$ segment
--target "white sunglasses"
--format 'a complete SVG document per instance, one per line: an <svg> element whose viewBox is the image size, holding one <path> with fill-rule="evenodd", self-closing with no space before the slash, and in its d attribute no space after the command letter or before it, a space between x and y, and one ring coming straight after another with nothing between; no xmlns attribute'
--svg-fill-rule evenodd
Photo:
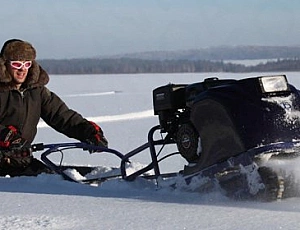
<svg viewBox="0 0 300 230"><path fill-rule="evenodd" d="M18 61L10 61L11 68L12 66L14 69L18 69L18 70L24 67L26 68L24 69L29 69L32 65L32 61L24 61L26 62Z"/></svg>

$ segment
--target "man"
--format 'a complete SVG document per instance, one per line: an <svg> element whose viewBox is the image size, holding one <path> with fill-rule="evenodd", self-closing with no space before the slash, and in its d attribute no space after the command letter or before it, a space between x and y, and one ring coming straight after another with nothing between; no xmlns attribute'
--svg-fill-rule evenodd
<svg viewBox="0 0 300 230"><path fill-rule="evenodd" d="M46 166L32 156L28 150L37 132L37 124L41 118L50 126L59 132L69 137L84 142L105 147L108 143L100 127L94 123L87 120L78 113L68 108L66 104L55 94L45 87L49 80L49 76L36 61L36 50L30 43L17 39L12 39L5 42L0 53L0 176L11 175L9 176L32 175L36 175L40 173L49 171Z"/></svg>

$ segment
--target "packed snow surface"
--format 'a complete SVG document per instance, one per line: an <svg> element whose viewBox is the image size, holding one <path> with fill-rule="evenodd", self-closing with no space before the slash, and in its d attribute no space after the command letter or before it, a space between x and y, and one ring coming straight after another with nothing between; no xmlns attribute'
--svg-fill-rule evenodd
<svg viewBox="0 0 300 230"><path fill-rule="evenodd" d="M207 193L188 192L181 190L173 190L139 178L133 182L128 182L117 179L108 181L99 186L91 186L65 181L58 175L47 175L43 174L35 177L0 178L1 201L0 228L5 230L12 229L68 229L73 230L90 229L109 229L113 230L130 229L160 229L164 230L189 229L220 229L224 230L241 229L245 230L260 229L268 230L285 229L300 229L300 198L292 198L276 202L269 203L253 201L242 201L232 200L224 196L220 190ZM244 74L216 73L200 74L160 74L122 75L81 75L51 76L49 88L60 96L73 109L78 111L84 116L96 122L102 127L109 142L109 146L124 154L146 142L149 129L158 124L158 118L152 113L152 89L170 83L192 83L200 81L207 77L231 78L238 79L253 76L263 75L258 73ZM120 163L118 159L107 154L90 154L86 152L76 151L64 155L64 162L68 164L83 165L101 165L107 167L118 167ZM75 142L51 129L41 121L35 143ZM186 162L182 158L176 158L162 165L165 171L179 171ZM298 88L300 87L299 72L288 72L287 79ZM146 164L147 152L136 159L135 167ZM77 172L69 172L78 178ZM40 151L34 155L40 158Z"/></svg>

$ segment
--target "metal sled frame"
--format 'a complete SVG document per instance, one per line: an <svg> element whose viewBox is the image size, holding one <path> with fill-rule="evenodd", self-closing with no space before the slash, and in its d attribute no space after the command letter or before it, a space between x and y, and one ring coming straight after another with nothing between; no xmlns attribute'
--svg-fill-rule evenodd
<svg viewBox="0 0 300 230"><path fill-rule="evenodd" d="M59 174L61 174L67 178L69 177L61 170L61 166L56 164L48 158L49 155L55 152L61 152L68 149L74 149L76 148L88 151L93 151L94 153L98 153L100 154L106 152L111 153L121 159L123 158L123 154L122 154L116 150L88 144L81 142L77 142L73 143L66 143L46 144L36 144L32 145L32 152L46 150L42 153L41 158L41 160L50 168L54 171Z"/></svg>
<svg viewBox="0 0 300 230"><path fill-rule="evenodd" d="M67 143L45 144L36 144L32 145L32 150L33 152L46 150L41 154L41 160L49 167L54 171L59 174L63 175L64 177L69 178L63 171L61 166L55 163L49 159L49 155L55 152L61 152L65 150L72 149L82 149L88 151L92 151L99 154L104 153L111 153L121 159L120 169L121 171L121 176L124 180L131 181L135 180L139 176L151 170L155 171L153 175L141 176L150 179L155 179L161 176L159 166L159 162L171 156L180 153L178 152L172 153L165 156L159 159L156 151L156 146L160 145L162 150L165 145L172 144L177 144L168 135L164 138L158 140L154 140L154 133L160 129L159 124L150 129L148 136L148 142L140 146L135 149L124 155L118 151L114 149L106 148L92 145L81 142ZM149 148L150 151L151 161L148 165L137 171L127 176L126 167L126 163L130 162L130 158ZM178 173L169 173L163 175L166 177L175 176Z"/></svg>

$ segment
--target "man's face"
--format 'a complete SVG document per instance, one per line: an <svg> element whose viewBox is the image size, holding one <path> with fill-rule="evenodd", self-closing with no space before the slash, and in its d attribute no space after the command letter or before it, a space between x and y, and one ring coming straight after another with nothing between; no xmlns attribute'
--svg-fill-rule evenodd
<svg viewBox="0 0 300 230"><path fill-rule="evenodd" d="M28 70L31 66L32 62L30 61L10 61L7 65L7 69L10 74L13 78L13 80L17 87L22 85L25 81L28 73Z"/></svg>

